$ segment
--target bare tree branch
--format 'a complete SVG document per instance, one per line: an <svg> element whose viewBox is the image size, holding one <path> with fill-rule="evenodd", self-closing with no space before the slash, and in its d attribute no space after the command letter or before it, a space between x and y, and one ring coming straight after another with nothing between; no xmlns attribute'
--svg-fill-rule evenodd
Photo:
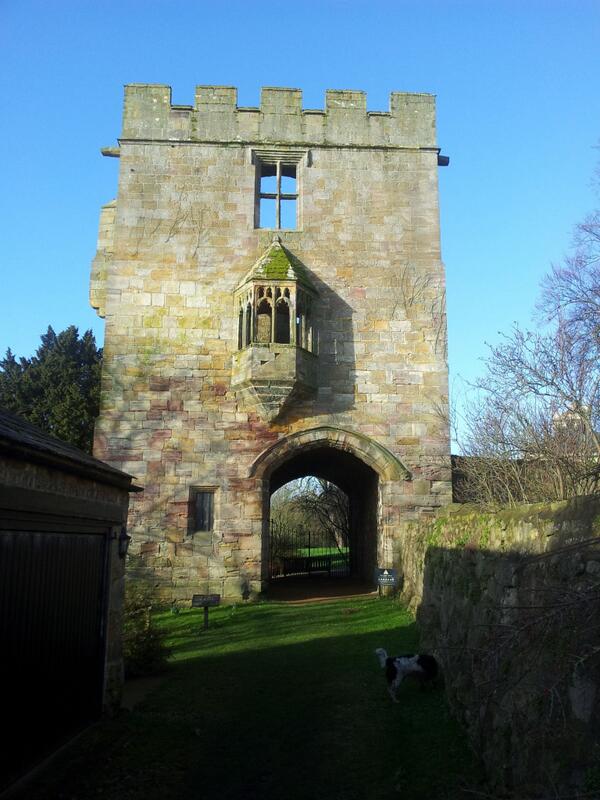
<svg viewBox="0 0 600 800"><path fill-rule="evenodd" d="M497 345L489 347L485 374L476 384L477 395L466 411L466 435L461 448L465 458L460 462L464 499L493 505L561 499L597 492L600 484L600 211L595 211L576 227L573 242L573 252L543 279L537 309L538 328L524 331L517 324Z"/></svg>

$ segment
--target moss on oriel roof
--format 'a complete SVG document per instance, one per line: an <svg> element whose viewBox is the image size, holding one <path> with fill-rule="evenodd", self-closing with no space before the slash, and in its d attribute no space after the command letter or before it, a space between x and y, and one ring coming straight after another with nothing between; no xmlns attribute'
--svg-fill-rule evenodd
<svg viewBox="0 0 600 800"><path fill-rule="evenodd" d="M308 272L301 262L276 239L258 260L240 283L238 288L251 280L256 280L272 282L277 281L295 281L312 292L317 293L315 288L310 279Z"/></svg>

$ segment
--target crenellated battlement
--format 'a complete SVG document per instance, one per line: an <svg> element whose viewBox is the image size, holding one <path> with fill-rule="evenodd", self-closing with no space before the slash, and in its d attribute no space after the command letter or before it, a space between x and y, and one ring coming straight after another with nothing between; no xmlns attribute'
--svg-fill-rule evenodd
<svg viewBox="0 0 600 800"><path fill-rule="evenodd" d="M238 107L237 102L237 88L227 86L196 86L194 106L173 105L171 101L171 86L159 84L130 84L125 86L125 95L122 140L243 143L266 143L338 146L436 148L435 117L435 95L393 92L390 97L390 106L387 112L367 112L366 92L352 90L326 90L324 110L302 109L302 90L289 88L264 87L261 91L260 107Z"/></svg>

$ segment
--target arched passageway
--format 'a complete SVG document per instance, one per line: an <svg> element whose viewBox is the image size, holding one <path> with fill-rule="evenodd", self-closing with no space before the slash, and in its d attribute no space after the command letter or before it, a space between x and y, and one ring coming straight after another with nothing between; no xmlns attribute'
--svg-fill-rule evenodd
<svg viewBox="0 0 600 800"><path fill-rule="evenodd" d="M262 453L253 464L249 477L260 479L262 485L263 513L261 568L261 580L264 589L269 587L269 563L270 499L273 493L289 482L308 476L324 479L338 486L349 497L349 519L350 579L363 586L374 587L374 572L379 560L384 564L391 527L397 511L397 501L403 482L410 478L410 473L392 453L373 439L355 432L327 426L297 432L280 440Z"/></svg>
<svg viewBox="0 0 600 800"><path fill-rule="evenodd" d="M331 577L348 577L363 584L371 583L376 565L377 547L377 516L379 479L376 472L352 453L329 446L322 445L317 447L301 449L274 469L270 476L268 490L270 496L281 487L292 481L309 476L323 479L339 487L348 499L348 527L347 546L348 570L333 570ZM314 572L326 572L325 568Z"/></svg>

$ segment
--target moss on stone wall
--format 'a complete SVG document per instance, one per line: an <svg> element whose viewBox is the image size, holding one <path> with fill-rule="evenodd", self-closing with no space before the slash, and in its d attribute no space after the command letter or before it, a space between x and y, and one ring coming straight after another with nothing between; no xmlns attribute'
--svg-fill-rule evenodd
<svg viewBox="0 0 600 800"><path fill-rule="evenodd" d="M541 797L550 784L578 791L595 768L591 754L597 752L599 729L595 722L600 714L600 656L597 652L597 620L600 614L600 498L588 497L559 503L528 505L495 514L473 506L449 506L428 522L406 524L402 545L397 550L397 564L403 577L403 598L416 611L424 648L436 653L443 665L449 700L457 716L463 721L498 791L514 790L522 796Z"/></svg>

